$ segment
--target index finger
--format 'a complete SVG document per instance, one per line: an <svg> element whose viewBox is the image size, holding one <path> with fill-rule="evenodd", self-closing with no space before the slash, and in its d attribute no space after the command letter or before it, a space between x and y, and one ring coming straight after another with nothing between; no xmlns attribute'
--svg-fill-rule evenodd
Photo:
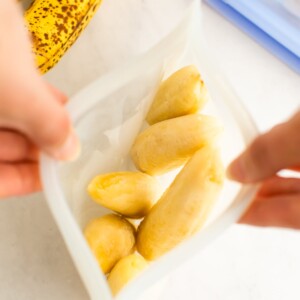
<svg viewBox="0 0 300 300"><path fill-rule="evenodd" d="M256 138L248 148L235 160L231 164L228 169L228 176L233 179L245 183L252 183L260 181L269 177L275 174L280 170L300 165L300 111L290 119L290 120L275 127L268 132Z"/></svg>

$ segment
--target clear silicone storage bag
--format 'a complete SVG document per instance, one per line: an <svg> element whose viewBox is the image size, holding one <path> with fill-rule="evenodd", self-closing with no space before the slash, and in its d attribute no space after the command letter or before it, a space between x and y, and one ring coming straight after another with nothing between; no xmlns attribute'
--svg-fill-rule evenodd
<svg viewBox="0 0 300 300"><path fill-rule="evenodd" d="M236 94L218 69L206 48L206 44L202 34L199 1L194 1L177 27L154 47L146 53L103 76L77 94L67 106L81 141L82 151L80 158L76 162L64 163L58 162L43 154L41 164L42 181L48 204L91 299L96 300L106 300L113 299L104 274L102 273L85 240L82 232L88 221L110 211L94 203L87 195L86 188L90 180L97 174L132 169L132 165L128 154L135 137L145 125L144 118L161 81L173 72L186 65L195 65L201 73L210 94L210 101L202 113L216 116L223 123L224 131L220 145L223 161L225 166L244 149L247 144L257 133L256 129ZM178 266L199 252L232 224L236 222L248 206L255 191L255 186L242 186L227 179L221 194L204 228L196 234L153 263L135 279L130 282L115 298L122 300L146 299L157 300L159 289L157 284ZM174 172L160 178L165 189L174 177Z"/></svg>

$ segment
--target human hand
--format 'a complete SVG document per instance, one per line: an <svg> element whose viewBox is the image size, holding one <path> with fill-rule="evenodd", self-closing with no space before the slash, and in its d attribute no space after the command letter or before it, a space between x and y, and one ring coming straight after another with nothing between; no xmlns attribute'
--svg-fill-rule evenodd
<svg viewBox="0 0 300 300"><path fill-rule="evenodd" d="M0 1L0 198L31 193L40 189L40 182L38 170L38 162L39 150L43 151L57 159L70 159L75 158L79 151L79 143L72 130L71 123L63 105L67 100L64 95L44 82L35 69L29 41L24 27L22 14L15 0Z"/></svg>
<svg viewBox="0 0 300 300"><path fill-rule="evenodd" d="M261 183L260 188L253 202L243 217L241 218L240 223L243 223L260 226L269 226L284 227L300 229L300 178L284 178L275 174L280 171L286 169L291 169L295 171L300 171L300 110L288 121L276 126L268 132L255 139L252 143L228 168L228 176L233 179L243 183Z"/></svg>

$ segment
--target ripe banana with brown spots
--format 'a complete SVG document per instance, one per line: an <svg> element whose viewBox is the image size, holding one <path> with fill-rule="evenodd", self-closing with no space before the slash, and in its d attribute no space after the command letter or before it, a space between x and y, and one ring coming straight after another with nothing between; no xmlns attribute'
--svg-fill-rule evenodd
<svg viewBox="0 0 300 300"><path fill-rule="evenodd" d="M41 73L45 73L55 65L76 40L80 34L85 28L94 15L102 0L34 0L30 7L25 12L25 19L29 32L31 33L33 46L33 52L36 58L36 63Z"/></svg>

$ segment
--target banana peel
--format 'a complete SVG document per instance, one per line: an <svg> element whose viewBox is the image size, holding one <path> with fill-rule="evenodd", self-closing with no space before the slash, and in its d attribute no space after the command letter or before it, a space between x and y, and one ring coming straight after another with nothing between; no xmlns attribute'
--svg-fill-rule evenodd
<svg viewBox="0 0 300 300"><path fill-rule="evenodd" d="M45 73L53 67L73 44L88 24L95 14L102 1L103 0L34 0L30 7L25 12L24 16L26 25L32 37L32 50L35 56L36 64L41 73Z"/></svg>

